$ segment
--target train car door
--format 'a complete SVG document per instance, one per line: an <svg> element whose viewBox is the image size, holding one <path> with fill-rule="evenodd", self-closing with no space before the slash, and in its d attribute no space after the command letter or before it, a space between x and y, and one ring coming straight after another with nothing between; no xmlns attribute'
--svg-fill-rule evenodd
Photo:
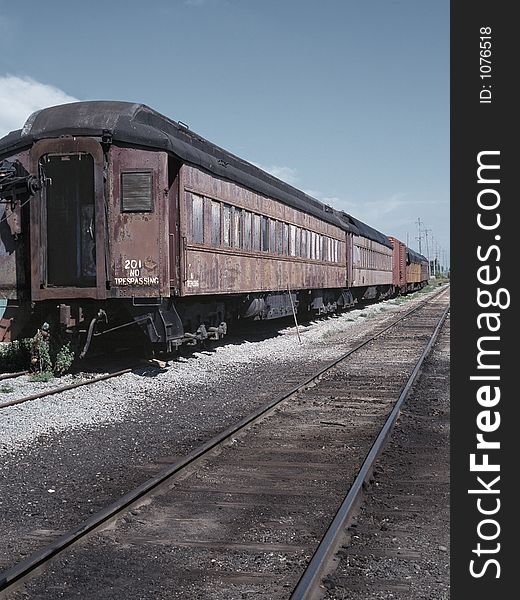
<svg viewBox="0 0 520 600"><path fill-rule="evenodd" d="M169 210L168 195L168 155L163 152L113 146L110 150L111 174L111 198L109 209L110 279L111 295L116 297L155 298L168 297L170 293L170 275L168 221Z"/></svg>
<svg viewBox="0 0 520 600"><path fill-rule="evenodd" d="M92 138L65 138L38 141L31 150L31 169L38 173L43 183L42 189L30 203L31 235L31 300L69 298L89 298L102 299L106 297L105 255L104 251L105 225L103 171L103 153L100 144Z"/></svg>

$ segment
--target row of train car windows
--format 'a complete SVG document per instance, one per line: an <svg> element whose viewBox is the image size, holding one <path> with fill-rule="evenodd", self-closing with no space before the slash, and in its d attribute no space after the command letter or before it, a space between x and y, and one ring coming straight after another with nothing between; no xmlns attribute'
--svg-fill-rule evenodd
<svg viewBox="0 0 520 600"><path fill-rule="evenodd" d="M392 270L392 256L376 250L355 246L354 249L354 265L362 268L384 270Z"/></svg>
<svg viewBox="0 0 520 600"><path fill-rule="evenodd" d="M214 247L231 247L254 251L260 251L283 255L333 262L341 262L339 241L278 220L272 219L228 204L215 201L187 192L186 197L187 212L191 214L191 241L194 243L210 245Z"/></svg>

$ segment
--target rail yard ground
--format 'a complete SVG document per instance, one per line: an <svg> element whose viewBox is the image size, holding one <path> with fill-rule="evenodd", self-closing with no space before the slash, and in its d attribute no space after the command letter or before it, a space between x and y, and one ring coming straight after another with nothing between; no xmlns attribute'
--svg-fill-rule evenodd
<svg viewBox="0 0 520 600"><path fill-rule="evenodd" d="M326 577L327 600L379 600L383 599L448 600L450 579L450 534L449 483L450 406L449 401L450 328L448 319L430 356L426 359L422 373L405 405L391 438L374 471L374 479L356 522L348 531L348 541L337 555L337 568Z"/></svg>
<svg viewBox="0 0 520 600"><path fill-rule="evenodd" d="M384 321L403 312L424 298L426 294L419 294L405 302L391 301L377 304L333 318L305 325L300 332L303 341L300 345L294 326L277 332L270 323L268 330L258 330L247 339L229 338L221 346L176 361L167 369L144 368L141 372L125 375L120 378L4 410L1 414L0 471L2 486L0 529L0 567L4 569L124 493L261 404L268 398L287 390L323 365L348 350ZM15 383L11 386L24 388L5 392L6 396L27 394L32 383ZM447 384L439 378L436 383L444 388Z"/></svg>

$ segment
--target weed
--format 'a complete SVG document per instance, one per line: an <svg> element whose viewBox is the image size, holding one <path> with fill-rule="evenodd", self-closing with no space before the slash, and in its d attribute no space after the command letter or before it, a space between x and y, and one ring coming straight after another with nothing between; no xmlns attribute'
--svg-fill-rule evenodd
<svg viewBox="0 0 520 600"><path fill-rule="evenodd" d="M0 371L8 372L24 370L28 367L30 361L31 347L32 339L22 339L5 344L0 346Z"/></svg>
<svg viewBox="0 0 520 600"><path fill-rule="evenodd" d="M10 384L5 383L1 386L0 387L0 392L3 393L10 393L14 391L14 387Z"/></svg>
<svg viewBox="0 0 520 600"><path fill-rule="evenodd" d="M0 345L0 372L9 372L26 370L30 368L38 373L53 373L60 376L68 372L75 358L75 354L70 342L65 343L58 337L51 336L50 340L39 332L32 338L27 338Z"/></svg>
<svg viewBox="0 0 520 600"><path fill-rule="evenodd" d="M53 367L50 352L50 347L48 339L42 336L39 330L33 339L33 356L35 356L37 361L34 365L37 369L39 373L51 372Z"/></svg>
<svg viewBox="0 0 520 600"><path fill-rule="evenodd" d="M29 377L30 381L35 382L47 382L53 379L54 375L52 371L44 371L36 373L33 374Z"/></svg>
<svg viewBox="0 0 520 600"><path fill-rule="evenodd" d="M60 347L56 355L56 358L54 364L54 373L57 375L62 375L68 371L73 363L75 358L75 354L71 347L70 342Z"/></svg>

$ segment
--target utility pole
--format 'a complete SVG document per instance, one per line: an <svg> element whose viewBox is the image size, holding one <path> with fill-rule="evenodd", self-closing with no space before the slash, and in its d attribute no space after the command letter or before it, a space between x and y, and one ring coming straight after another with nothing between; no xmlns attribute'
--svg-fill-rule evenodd
<svg viewBox="0 0 520 600"><path fill-rule="evenodd" d="M431 239L431 251L432 249L431 256L431 260L433 268L433 276L437 278L437 265L435 257L435 245L436 243L434 238L432 234Z"/></svg>
<svg viewBox="0 0 520 600"><path fill-rule="evenodd" d="M422 253L421 248L421 242L422 238L421 229L421 220L419 216L418 219L416 222L416 223L418 226L418 237L416 238L418 241L419 254L421 254Z"/></svg>
<svg viewBox="0 0 520 600"><path fill-rule="evenodd" d="M431 229L424 229L423 231L425 235L426 247L426 257L428 261L428 278L432 277L431 276L430 259L429 245L428 238L428 233L432 231Z"/></svg>

